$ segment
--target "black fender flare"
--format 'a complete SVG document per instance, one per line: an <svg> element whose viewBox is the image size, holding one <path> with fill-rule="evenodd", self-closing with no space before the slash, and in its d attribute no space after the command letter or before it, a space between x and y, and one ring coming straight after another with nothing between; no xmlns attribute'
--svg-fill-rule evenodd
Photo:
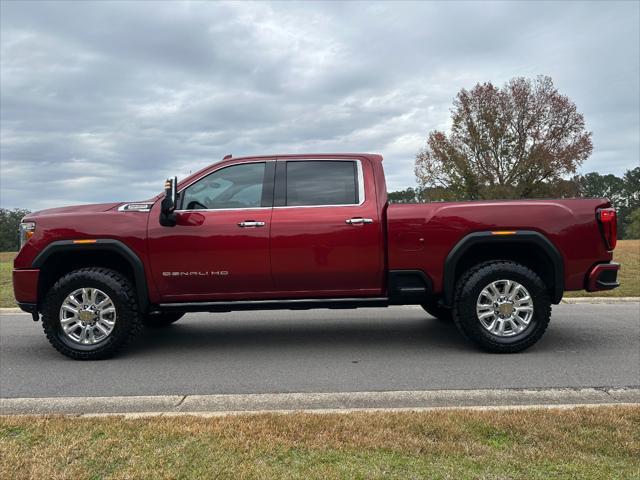
<svg viewBox="0 0 640 480"><path fill-rule="evenodd" d="M507 235L497 234L490 231L483 231L471 233L462 238L452 249L446 257L443 276L443 303L447 306L452 306L455 287L455 273L458 262L467 250L473 246L480 244L493 243L513 243L534 244L542 249L552 262L554 269L554 287L552 293L552 302L557 304L561 301L564 291L564 264L562 256L554 244L545 236L537 231L525 230L519 230Z"/></svg>
<svg viewBox="0 0 640 480"><path fill-rule="evenodd" d="M95 242L88 243L88 242L77 243L73 240L65 240L55 241L46 246L36 257L32 263L32 268L36 268L40 269L52 255L62 252L95 251L108 251L117 253L123 257L131 267L133 272L139 307L141 312L146 312L149 304L147 282L143 263L137 254L129 247L121 241L113 239L95 239Z"/></svg>

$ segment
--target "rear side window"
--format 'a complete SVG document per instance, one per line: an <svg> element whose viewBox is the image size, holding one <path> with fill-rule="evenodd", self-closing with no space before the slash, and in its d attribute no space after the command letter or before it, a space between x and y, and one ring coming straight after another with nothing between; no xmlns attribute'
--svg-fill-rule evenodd
<svg viewBox="0 0 640 480"><path fill-rule="evenodd" d="M286 206L340 205L359 204L358 170L356 161L326 161L287 161L286 166Z"/></svg>

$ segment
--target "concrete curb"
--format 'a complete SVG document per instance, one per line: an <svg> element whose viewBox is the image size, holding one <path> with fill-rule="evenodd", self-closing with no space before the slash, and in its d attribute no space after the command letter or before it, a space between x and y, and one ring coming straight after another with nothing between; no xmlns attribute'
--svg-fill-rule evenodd
<svg viewBox="0 0 640 480"><path fill-rule="evenodd" d="M298 411L315 412L391 411L472 408L476 409L562 407L594 405L629 404L640 405L640 387L618 388L603 387L574 389L565 388L551 389L448 390L416 391L254 394L186 395L99 397L0 398L0 415L47 415L54 414L77 415L121 415L136 416L197 414L208 415Z"/></svg>
<svg viewBox="0 0 640 480"><path fill-rule="evenodd" d="M568 304L611 304L634 303L640 303L640 297L567 297L562 299L561 303Z"/></svg>
<svg viewBox="0 0 640 480"><path fill-rule="evenodd" d="M163 417L167 418L178 417L188 417L211 418L230 416L269 414L274 415L286 415L299 413L319 415L330 414L375 413L392 413L448 411L494 411L551 409L566 410L580 408L625 407L636 407L638 403L604 403L600 404L568 404L546 405L541 404L523 405L477 407L427 407L405 408L375 408L353 409L318 409L284 410L242 411L208 412L150 412L89 414L66 415L71 418L101 418L116 417L129 420L154 417ZM34 416L32 415L17 415L21 416Z"/></svg>
<svg viewBox="0 0 640 480"><path fill-rule="evenodd" d="M0 314L17 314L15 313L22 314L29 314L25 312L24 312L20 309L16 307L11 307L13 308L0 308Z"/></svg>

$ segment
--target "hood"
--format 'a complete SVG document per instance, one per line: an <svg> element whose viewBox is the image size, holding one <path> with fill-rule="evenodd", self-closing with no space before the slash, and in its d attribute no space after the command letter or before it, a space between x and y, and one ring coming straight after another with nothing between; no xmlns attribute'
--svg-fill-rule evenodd
<svg viewBox="0 0 640 480"><path fill-rule="evenodd" d="M92 204L78 205L54 208L37 211L30 214L24 218L35 217L39 217L48 215L67 214L102 212L112 209L122 204L122 202L112 203L104 203Z"/></svg>

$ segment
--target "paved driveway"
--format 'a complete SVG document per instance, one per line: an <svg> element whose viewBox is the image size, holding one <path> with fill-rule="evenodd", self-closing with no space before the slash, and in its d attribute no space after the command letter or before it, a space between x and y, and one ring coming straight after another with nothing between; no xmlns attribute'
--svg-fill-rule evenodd
<svg viewBox="0 0 640 480"><path fill-rule="evenodd" d="M245 312L219 314L190 314L171 327L161 330L147 330L134 345L114 359L95 362L79 362L66 359L49 346L39 323L34 323L28 315L2 314L0 321L0 397L13 397L143 395L175 395L229 393L332 392L404 390L634 386L640 385L640 303L612 305L556 305L549 330L538 344L524 353L512 355L487 354L478 351L464 341L453 326L433 319L417 307L397 307L385 309Z"/></svg>

